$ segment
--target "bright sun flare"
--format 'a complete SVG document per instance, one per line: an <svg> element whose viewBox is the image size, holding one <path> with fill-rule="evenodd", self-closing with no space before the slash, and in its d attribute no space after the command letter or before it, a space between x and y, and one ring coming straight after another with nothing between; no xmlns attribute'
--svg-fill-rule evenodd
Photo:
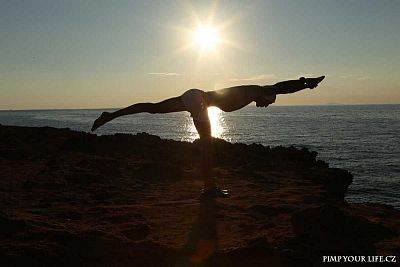
<svg viewBox="0 0 400 267"><path fill-rule="evenodd" d="M220 38L219 35L218 30L213 27L209 25L202 25L193 31L193 43L198 46L203 50L211 49L216 48Z"/></svg>

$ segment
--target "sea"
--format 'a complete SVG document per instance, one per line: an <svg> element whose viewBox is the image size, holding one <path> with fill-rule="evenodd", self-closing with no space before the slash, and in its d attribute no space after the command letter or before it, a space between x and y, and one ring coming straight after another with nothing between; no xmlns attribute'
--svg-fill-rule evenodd
<svg viewBox="0 0 400 267"><path fill-rule="evenodd" d="M342 168L351 172L354 176L354 180L349 188L346 198L348 202L376 202L390 205L400 210L400 105L323 105L319 106L271 106L267 108L258 108L254 106L249 106L234 112L226 113L216 108L209 108L208 112L211 120L213 136L224 139L233 143L237 142L249 144L257 143L272 147L277 146L292 146L300 148L305 147L318 153L318 158L327 162L332 167ZM191 142L198 137L188 111L179 113L157 114L142 113L118 118L98 129L95 134L106 135L117 133L129 133L133 134L145 132L159 136L163 138ZM68 110L26 110L20 111L4 110L0 111L0 124L5 125L30 126L47 126L59 128L68 128L79 131L89 132L93 121L104 111L113 111L116 109L70 109Z"/></svg>

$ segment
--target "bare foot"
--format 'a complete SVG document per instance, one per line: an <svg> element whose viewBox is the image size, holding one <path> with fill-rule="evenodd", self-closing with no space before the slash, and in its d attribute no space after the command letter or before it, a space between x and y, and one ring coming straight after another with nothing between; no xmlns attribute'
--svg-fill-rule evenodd
<svg viewBox="0 0 400 267"><path fill-rule="evenodd" d="M107 112L103 112L100 116L100 117L95 120L91 129L91 131L95 131L98 128L106 123L112 119L112 117L111 113Z"/></svg>
<svg viewBox="0 0 400 267"><path fill-rule="evenodd" d="M318 86L318 84L326 77L324 76L319 76L321 77L313 78L305 78L304 80L305 84L307 87L308 88L313 89Z"/></svg>

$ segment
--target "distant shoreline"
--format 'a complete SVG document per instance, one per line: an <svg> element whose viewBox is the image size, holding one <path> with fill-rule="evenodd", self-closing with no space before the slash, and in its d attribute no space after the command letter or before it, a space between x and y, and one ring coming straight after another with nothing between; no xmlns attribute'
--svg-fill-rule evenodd
<svg viewBox="0 0 400 267"><path fill-rule="evenodd" d="M315 107L322 106L395 106L400 105L400 103L394 104L387 104L383 103L383 104L378 103L368 104L348 104L332 103L329 103L325 104L320 104L298 105L277 105L271 106L268 108L283 107L310 107L317 106ZM106 108L48 108L26 109L0 109L0 112L9 111L53 111L57 110L61 111L66 110L114 110L122 108L123 107L108 107ZM255 108L255 105L250 105L246 107L244 108Z"/></svg>

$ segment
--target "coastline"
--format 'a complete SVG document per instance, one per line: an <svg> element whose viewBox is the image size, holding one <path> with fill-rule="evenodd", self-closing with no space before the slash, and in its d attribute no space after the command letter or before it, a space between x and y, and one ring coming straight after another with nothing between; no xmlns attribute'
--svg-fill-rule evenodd
<svg viewBox="0 0 400 267"><path fill-rule="evenodd" d="M279 147L272 148L254 144L230 143L220 139L214 139L214 170L219 182L230 190L232 195L229 199L200 201L201 179L198 174L199 144L162 139L145 133L135 135L121 134L98 136L66 129L0 126L1 208L0 221L3 237L0 241L1 266L30 265L33 261L42 266L163 266L208 263L218 266L255 266L267 262L272 266L319 266L323 255L400 255L400 212L387 205L369 203L349 204L343 199L353 176L347 171L329 167L328 163L316 159L317 153L302 149Z"/></svg>

